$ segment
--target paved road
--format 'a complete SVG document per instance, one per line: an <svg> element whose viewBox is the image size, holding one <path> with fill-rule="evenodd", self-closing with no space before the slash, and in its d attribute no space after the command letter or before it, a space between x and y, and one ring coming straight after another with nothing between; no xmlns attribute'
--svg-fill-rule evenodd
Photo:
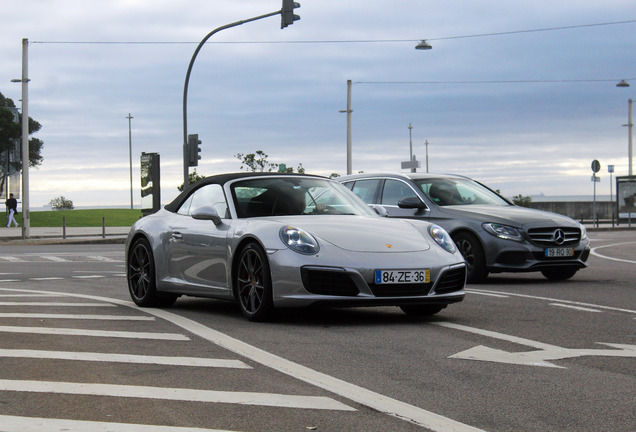
<svg viewBox="0 0 636 432"><path fill-rule="evenodd" d="M130 306L125 288L122 245L0 246L0 421L4 430L25 431L40 416L49 430L98 430L101 423L118 423L117 430L125 430L123 424L146 424L154 432L160 425L237 431L448 430L527 431L630 431L636 423L632 392L636 385L636 233L598 232L591 234L594 250L590 266L565 283L552 283L537 275L494 275L487 284L469 286L466 302L451 306L434 319L411 319L395 308L300 311L287 311L271 324L255 324L244 321L235 305L211 300L184 298L165 311L143 310ZM54 428L53 418L75 422ZM84 357L68 360L65 353L81 353ZM384 415L382 409L403 417Z"/></svg>

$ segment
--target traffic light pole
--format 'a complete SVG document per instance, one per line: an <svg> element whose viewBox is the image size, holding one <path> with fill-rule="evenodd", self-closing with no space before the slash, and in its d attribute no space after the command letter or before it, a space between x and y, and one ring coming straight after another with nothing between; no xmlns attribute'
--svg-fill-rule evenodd
<svg viewBox="0 0 636 432"><path fill-rule="evenodd" d="M183 98L183 163L184 185L184 190L186 189L189 183L189 166L188 162L189 158L188 140L187 121L187 99L189 82L191 73L196 57L207 40L215 34L223 30L241 25L250 22L277 15L282 14L283 10L281 10L263 15L240 21L225 25L217 28L204 37L195 50L188 67L184 85Z"/></svg>

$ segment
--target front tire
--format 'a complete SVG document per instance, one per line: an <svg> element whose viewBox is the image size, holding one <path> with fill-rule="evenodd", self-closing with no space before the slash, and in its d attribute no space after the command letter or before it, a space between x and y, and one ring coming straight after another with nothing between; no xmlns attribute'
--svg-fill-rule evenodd
<svg viewBox="0 0 636 432"><path fill-rule="evenodd" d="M432 305L403 305L399 306L402 311L408 315L418 317L431 316L436 314L442 310L446 306Z"/></svg>
<svg viewBox="0 0 636 432"><path fill-rule="evenodd" d="M265 253L261 247L255 243L249 243L241 252L239 256L238 265L235 278L235 284L237 297L242 314L250 321L264 321L271 317L274 309L273 304L271 274L267 258Z"/></svg>
<svg viewBox="0 0 636 432"><path fill-rule="evenodd" d="M127 278L129 290L132 299L138 306L145 307L162 307L172 305L176 300L178 296L171 294L163 294L156 291L156 277L154 261L152 250L148 241L144 238L140 238L135 241L129 251L127 266Z"/></svg>
<svg viewBox="0 0 636 432"><path fill-rule="evenodd" d="M488 276L488 271L486 267L486 263L485 254L480 242L475 236L469 233L463 232L452 237L458 249L466 262L467 268L467 283L484 283Z"/></svg>
<svg viewBox="0 0 636 432"><path fill-rule="evenodd" d="M578 269L576 268L560 268L556 267L558 268L554 268L544 269L540 272L548 279L552 281L561 281L569 279L577 273Z"/></svg>

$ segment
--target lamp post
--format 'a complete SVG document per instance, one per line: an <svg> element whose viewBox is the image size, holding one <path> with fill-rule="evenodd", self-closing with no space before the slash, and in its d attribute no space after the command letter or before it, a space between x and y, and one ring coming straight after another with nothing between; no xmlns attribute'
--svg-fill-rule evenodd
<svg viewBox="0 0 636 432"><path fill-rule="evenodd" d="M633 161L632 163L633 156L632 133L633 126L632 117L632 100L631 97L628 101L628 123L622 126L628 127L628 175L631 176L633 175ZM620 88L627 88L631 85L625 80L621 80L616 86Z"/></svg>
<svg viewBox="0 0 636 432"><path fill-rule="evenodd" d="M631 98L628 101L628 123L622 126L628 126L628 175L631 176L633 175L633 149L632 134L633 130L632 113L632 108L633 102Z"/></svg>
<svg viewBox="0 0 636 432"><path fill-rule="evenodd" d="M22 119L21 123L22 127L22 219L22 238L26 239L30 237L30 223L29 200L29 141L28 118L29 120L28 109L28 38L22 40L22 79L12 79L11 82L20 82L22 86Z"/></svg>
<svg viewBox="0 0 636 432"><path fill-rule="evenodd" d="M352 120L351 115L353 111L351 108L351 103L352 81L347 79L347 110L340 110L339 112L347 114L347 175L352 174L352 126L351 122Z"/></svg>
<svg viewBox="0 0 636 432"><path fill-rule="evenodd" d="M129 113L127 117L128 121L129 137L129 159L130 165L129 163L130 169L130 208L133 209L133 184L132 161L132 150L131 127L131 120L135 117L132 117L130 113Z"/></svg>

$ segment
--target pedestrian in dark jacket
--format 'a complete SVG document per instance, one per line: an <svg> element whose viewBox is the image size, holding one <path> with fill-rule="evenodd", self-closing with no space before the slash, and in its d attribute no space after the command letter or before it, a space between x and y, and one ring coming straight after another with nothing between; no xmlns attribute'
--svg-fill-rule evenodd
<svg viewBox="0 0 636 432"><path fill-rule="evenodd" d="M10 227L12 221L14 223L17 228L18 224L14 217L17 212L17 200L15 199L13 194L11 193L5 203L8 213L8 218L7 227Z"/></svg>

